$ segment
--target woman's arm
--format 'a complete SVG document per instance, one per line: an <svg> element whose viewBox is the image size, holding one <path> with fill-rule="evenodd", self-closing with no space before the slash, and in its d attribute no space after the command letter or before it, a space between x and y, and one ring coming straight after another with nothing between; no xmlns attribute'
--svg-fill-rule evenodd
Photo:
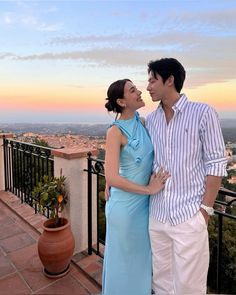
<svg viewBox="0 0 236 295"><path fill-rule="evenodd" d="M116 187L125 191L140 194L144 194L148 195L150 194L154 194L160 191L164 187L165 181L169 176L168 172L161 171L155 176L151 178L150 183L146 186L137 184L119 175L120 151L122 145L124 145L127 140L121 132L118 127L112 126L107 133L106 143L105 164L105 174L106 182L109 187L111 186Z"/></svg>

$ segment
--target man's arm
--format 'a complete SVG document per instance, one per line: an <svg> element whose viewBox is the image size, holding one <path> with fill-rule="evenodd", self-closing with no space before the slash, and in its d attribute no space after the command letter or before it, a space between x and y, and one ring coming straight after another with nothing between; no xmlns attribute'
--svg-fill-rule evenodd
<svg viewBox="0 0 236 295"><path fill-rule="evenodd" d="M219 122L218 116L214 109L209 108L205 114L201 123L201 130L203 146L203 155L205 163L206 171L206 177L205 192L203 196L202 204L208 207L213 207L216 198L221 185L222 176L226 176L227 174L226 170L227 160L225 156L225 148L224 141L221 129ZM205 210L202 208L200 209L206 221L206 223L208 222L209 216Z"/></svg>
<svg viewBox="0 0 236 295"><path fill-rule="evenodd" d="M209 207L213 207L214 203L221 185L221 183L222 177L216 176L208 175L206 179L206 184L205 193L203 197L202 204L203 204ZM209 216L205 210L201 208L200 209L200 210L204 217L206 221L208 224Z"/></svg>

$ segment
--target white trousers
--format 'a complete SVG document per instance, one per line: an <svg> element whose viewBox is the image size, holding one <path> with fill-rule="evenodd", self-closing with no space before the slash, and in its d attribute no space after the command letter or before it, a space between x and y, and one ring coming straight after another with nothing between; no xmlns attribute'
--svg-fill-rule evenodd
<svg viewBox="0 0 236 295"><path fill-rule="evenodd" d="M199 210L192 218L183 223L173 226L169 222L165 223L162 223L150 217L149 222L149 232L151 241L153 265L153 289L156 295L168 295L172 294L179 295L199 295L206 294L207 275L209 263L209 249L208 232L204 217Z"/></svg>

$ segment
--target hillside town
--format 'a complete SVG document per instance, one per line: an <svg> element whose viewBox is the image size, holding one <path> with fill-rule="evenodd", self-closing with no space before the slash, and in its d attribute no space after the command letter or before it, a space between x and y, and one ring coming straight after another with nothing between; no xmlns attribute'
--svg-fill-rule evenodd
<svg viewBox="0 0 236 295"><path fill-rule="evenodd" d="M236 188L236 143L234 143L228 142L226 145L226 153L228 161L227 172L228 170L228 178L227 180L229 184L234 185L235 185Z"/></svg>
<svg viewBox="0 0 236 295"><path fill-rule="evenodd" d="M103 136L90 136L80 135L64 134L52 135L44 134L40 134L29 132L15 137L19 141L37 144L47 146L53 148L69 148L76 147L78 148L105 149L105 137Z"/></svg>

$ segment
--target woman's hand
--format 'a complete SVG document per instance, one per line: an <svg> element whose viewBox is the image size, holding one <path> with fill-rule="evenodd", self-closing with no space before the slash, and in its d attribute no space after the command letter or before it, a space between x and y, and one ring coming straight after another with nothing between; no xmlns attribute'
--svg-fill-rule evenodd
<svg viewBox="0 0 236 295"><path fill-rule="evenodd" d="M151 195L155 194L162 190L164 188L166 180L170 177L170 176L169 172L166 171L161 167L158 173L154 173L152 174L149 182L148 187L149 190Z"/></svg>
<svg viewBox="0 0 236 295"><path fill-rule="evenodd" d="M106 182L105 188L104 197L106 201L108 201L110 196L110 188L107 184Z"/></svg>

